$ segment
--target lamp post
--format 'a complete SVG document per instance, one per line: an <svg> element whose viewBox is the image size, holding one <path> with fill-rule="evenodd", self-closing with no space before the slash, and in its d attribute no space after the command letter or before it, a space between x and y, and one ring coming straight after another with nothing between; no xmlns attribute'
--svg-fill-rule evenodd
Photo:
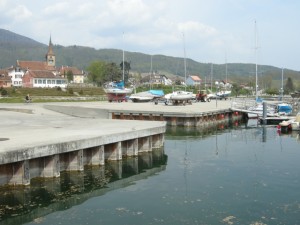
<svg viewBox="0 0 300 225"><path fill-rule="evenodd" d="M216 107L218 107L217 102L218 95L217 95L219 87L219 82L217 81L215 82L216 88Z"/></svg>

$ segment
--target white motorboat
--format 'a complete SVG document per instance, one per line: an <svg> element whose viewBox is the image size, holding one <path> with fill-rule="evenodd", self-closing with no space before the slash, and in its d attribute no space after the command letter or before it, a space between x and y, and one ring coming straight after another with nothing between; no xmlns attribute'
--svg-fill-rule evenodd
<svg viewBox="0 0 300 225"><path fill-rule="evenodd" d="M165 95L164 94L163 90L148 90L150 91L146 91L133 94L130 95L129 99L133 101L134 102L147 102L152 101L156 99L161 98Z"/></svg>
<svg viewBox="0 0 300 225"><path fill-rule="evenodd" d="M261 103L257 103L256 105L248 108L247 110L249 111L248 114L248 118L257 118L263 116L263 104ZM276 112L275 107L267 106L267 116L274 116Z"/></svg>

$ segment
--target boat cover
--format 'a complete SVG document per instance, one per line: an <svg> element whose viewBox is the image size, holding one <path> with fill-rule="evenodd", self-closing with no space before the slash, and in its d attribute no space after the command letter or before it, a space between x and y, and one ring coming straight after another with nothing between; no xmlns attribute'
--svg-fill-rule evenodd
<svg viewBox="0 0 300 225"><path fill-rule="evenodd" d="M150 93L157 96L164 96L164 91L162 90L149 90L149 94Z"/></svg>

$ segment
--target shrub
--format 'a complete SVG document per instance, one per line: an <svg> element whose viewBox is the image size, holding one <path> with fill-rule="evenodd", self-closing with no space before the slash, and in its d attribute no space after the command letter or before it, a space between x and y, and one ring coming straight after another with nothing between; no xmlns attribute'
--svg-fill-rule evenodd
<svg viewBox="0 0 300 225"><path fill-rule="evenodd" d="M0 92L2 97L3 96L7 96L8 94L7 90L1 87Z"/></svg>
<svg viewBox="0 0 300 225"><path fill-rule="evenodd" d="M69 94L73 94L74 92L72 88L69 88L68 91Z"/></svg>

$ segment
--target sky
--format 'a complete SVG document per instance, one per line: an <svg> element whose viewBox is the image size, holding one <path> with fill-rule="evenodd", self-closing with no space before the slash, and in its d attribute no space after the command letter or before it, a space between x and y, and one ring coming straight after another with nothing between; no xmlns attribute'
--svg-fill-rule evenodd
<svg viewBox="0 0 300 225"><path fill-rule="evenodd" d="M91 47L97 49L112 48L132 52L139 52L152 55L160 54L169 56L190 58L198 62L215 64L234 63L251 63L263 65L268 65L300 71L300 43L300 0L294 0L89 0L85 1L79 0L0 0L0 28L19 34L48 45L51 35L52 43L66 46L77 45Z"/></svg>

